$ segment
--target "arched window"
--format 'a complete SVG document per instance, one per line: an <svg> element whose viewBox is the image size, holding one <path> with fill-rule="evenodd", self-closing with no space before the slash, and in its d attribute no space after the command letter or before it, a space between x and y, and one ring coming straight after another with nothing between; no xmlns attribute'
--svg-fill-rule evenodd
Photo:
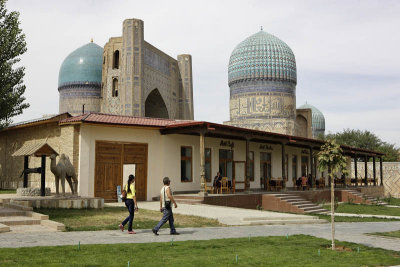
<svg viewBox="0 0 400 267"><path fill-rule="evenodd" d="M118 79L116 78L113 79L112 88L112 97L118 97Z"/></svg>
<svg viewBox="0 0 400 267"><path fill-rule="evenodd" d="M113 69L118 69L119 67L119 50L116 50L113 55Z"/></svg>

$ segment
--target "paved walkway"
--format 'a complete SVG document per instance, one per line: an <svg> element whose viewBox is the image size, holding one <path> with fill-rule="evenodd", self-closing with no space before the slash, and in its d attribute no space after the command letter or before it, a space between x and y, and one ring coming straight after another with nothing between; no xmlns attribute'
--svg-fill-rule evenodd
<svg viewBox="0 0 400 267"><path fill-rule="evenodd" d="M70 232L64 232L26 233L22 234L14 233L4 233L0 234L0 247L22 247L45 246L74 245L78 245L79 241L81 245L90 244L142 243L155 242L171 242L172 237L174 241L197 240L202 240L256 236L284 236L298 234L305 234L328 239L330 238L330 224L306 224L302 225L283 225L219 227L201 228L187 228L177 229L182 234L178 236L169 236L169 229L162 229L159 236L154 236L151 230L137 230L137 235L128 235L126 231L122 232L118 230L106 231ZM372 222L368 223L336 223L336 240L345 241L363 244L368 246L392 250L400 251L400 243L398 239L393 239L367 235L365 233L400 230L400 222Z"/></svg>
<svg viewBox="0 0 400 267"><path fill-rule="evenodd" d="M311 217L306 215L284 213L269 211L265 211L246 209L213 205L199 204L194 205L188 204L178 204L178 208L172 210L177 214L200 216L205 218L216 219L221 223L227 225L246 225L244 219L248 220L252 218L258 219L267 218L270 220L296 220L300 221ZM159 211L160 206L159 201L147 201L145 202L138 202L139 211L143 209ZM124 203L107 203L106 206L125 206Z"/></svg>
<svg viewBox="0 0 400 267"><path fill-rule="evenodd" d="M392 219L395 219L400 220L400 216L381 215L366 214L362 214L344 213L335 213L335 216L353 217L358 217L365 218L363 217L374 218ZM330 214L329 212L328 216Z"/></svg>
<svg viewBox="0 0 400 267"><path fill-rule="evenodd" d="M9 247L58 246L63 245L77 245L79 241L81 245L90 244L142 243L155 242L171 242L172 237L174 241L197 240L204 240L228 238L264 236L284 236L298 234L305 234L323 238L330 239L330 224L297 224L295 225L276 225L254 226L215 227L203 228L182 228L177 230L182 234L178 236L169 236L169 229L162 229L159 236L154 236L150 229L138 230L136 235L128 235L126 231L122 232L118 230L106 231L68 232L50 232L0 233L0 248ZM368 222L364 223L336 223L336 240L352 242L374 247L393 250L400 251L400 243L398 239L394 239L368 235L366 233L394 231L400 230L400 222ZM230 220L238 220L239 216L271 216L282 217L303 216L300 215L272 212L241 209L207 205L193 205L181 204L173 212L178 213L221 219L223 223ZM139 202L139 208L157 210L159 209L159 202ZM124 205L122 204L112 204L115 205Z"/></svg>

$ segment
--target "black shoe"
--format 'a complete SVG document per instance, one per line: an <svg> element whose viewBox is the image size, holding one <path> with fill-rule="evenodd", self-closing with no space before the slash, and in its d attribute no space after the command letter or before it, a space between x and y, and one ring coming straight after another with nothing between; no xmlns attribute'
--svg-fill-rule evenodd
<svg viewBox="0 0 400 267"><path fill-rule="evenodd" d="M177 232L174 232L170 233L170 235L179 235L181 234Z"/></svg>
<svg viewBox="0 0 400 267"><path fill-rule="evenodd" d="M152 229L152 231L156 236L160 235L158 233L155 229Z"/></svg>

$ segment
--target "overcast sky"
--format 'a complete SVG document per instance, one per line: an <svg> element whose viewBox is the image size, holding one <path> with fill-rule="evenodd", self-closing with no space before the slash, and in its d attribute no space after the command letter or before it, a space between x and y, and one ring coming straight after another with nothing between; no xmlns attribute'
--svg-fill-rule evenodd
<svg viewBox="0 0 400 267"><path fill-rule="evenodd" d="M62 62L69 53L93 39L99 45L103 47L110 37L122 35L122 21L127 18L138 18L144 21L145 40L175 58L179 54L187 53L193 56L194 99L195 119L220 123L229 120L229 88L227 82L227 69L230 55L236 45L249 36L259 31L261 26L268 32L278 37L291 47L296 57L297 67L297 107L307 102L317 107L325 116L327 132L336 132L348 128L372 131L385 141L400 145L400 74L399 46L400 42L400 1L379 0L375 1L320 1L246 1L242 0L234 1L187 1L78 0L59 1L51 0L8 0L7 9L20 12L21 27L26 35L28 50L22 57L22 63L26 68L25 83L27 87L25 95L31 106L23 115L14 118L15 122L36 118L46 114L58 114L58 73Z"/></svg>

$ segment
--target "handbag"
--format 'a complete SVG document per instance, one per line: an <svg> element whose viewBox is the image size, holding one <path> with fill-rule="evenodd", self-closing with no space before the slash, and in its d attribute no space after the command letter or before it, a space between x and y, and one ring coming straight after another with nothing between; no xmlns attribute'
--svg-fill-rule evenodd
<svg viewBox="0 0 400 267"><path fill-rule="evenodd" d="M164 205L166 209L171 209L171 201L169 200L170 201L166 201L165 190L165 186L164 188Z"/></svg>

